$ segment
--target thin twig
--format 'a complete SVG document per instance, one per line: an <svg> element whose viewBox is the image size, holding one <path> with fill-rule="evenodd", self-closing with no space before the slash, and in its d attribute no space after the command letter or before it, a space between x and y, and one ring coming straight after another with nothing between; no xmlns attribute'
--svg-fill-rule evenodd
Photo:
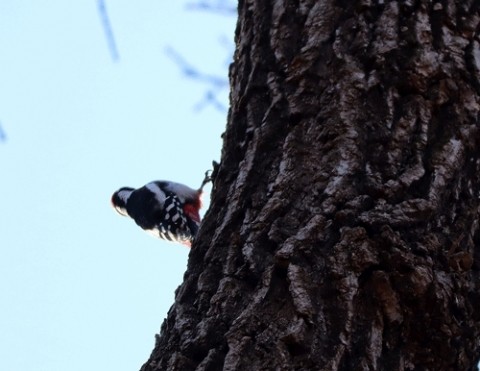
<svg viewBox="0 0 480 371"><path fill-rule="evenodd" d="M5 142L7 140L7 136L6 133L2 127L1 122L0 124L0 141Z"/></svg>
<svg viewBox="0 0 480 371"><path fill-rule="evenodd" d="M237 10L236 6L232 3L229 5L227 1L221 0L215 3L212 1L208 1L202 0L204 1L199 1L195 3L190 3L186 5L188 9L204 11L213 12L227 15L231 15L236 14Z"/></svg>
<svg viewBox="0 0 480 371"><path fill-rule="evenodd" d="M187 77L207 84L209 87L205 93L204 98L195 105L195 110L200 110L209 105L220 111L225 112L227 109L218 97L221 91L222 91L228 87L228 79L220 76L204 73L192 65L181 55L177 51L170 47L165 48L166 55L170 57L181 70L182 73Z"/></svg>
<svg viewBox="0 0 480 371"><path fill-rule="evenodd" d="M226 78L215 75L204 73L192 65L172 47L166 47L165 50L166 54L178 65L184 75L190 78L205 82L212 86L217 87L224 87L228 85L228 82Z"/></svg>
<svg viewBox="0 0 480 371"><path fill-rule="evenodd" d="M113 32L111 25L106 8L105 1L103 0L98 0L97 2L99 14L104 31L111 57L113 62L117 62L120 58L118 50L116 44Z"/></svg>

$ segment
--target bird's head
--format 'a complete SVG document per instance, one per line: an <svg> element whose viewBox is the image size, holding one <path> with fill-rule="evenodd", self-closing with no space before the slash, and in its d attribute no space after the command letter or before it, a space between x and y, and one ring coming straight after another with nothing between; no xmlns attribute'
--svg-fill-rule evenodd
<svg viewBox="0 0 480 371"><path fill-rule="evenodd" d="M111 198L111 203L113 207L120 215L124 216L128 216L128 213L126 208L127 202L131 194L134 190L134 188L126 187L122 187L113 194Z"/></svg>

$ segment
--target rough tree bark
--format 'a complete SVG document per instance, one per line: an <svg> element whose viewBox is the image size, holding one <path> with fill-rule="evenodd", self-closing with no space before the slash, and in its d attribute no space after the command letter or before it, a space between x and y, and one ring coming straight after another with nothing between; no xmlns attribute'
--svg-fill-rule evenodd
<svg viewBox="0 0 480 371"><path fill-rule="evenodd" d="M212 196L212 203L191 252L187 271L151 356L143 370L475 370L480 356L480 154L479 111L480 77L479 1L468 0L343 1L327 0L278 1L241 0L239 6L235 59L231 71L231 105L220 168Z"/></svg>

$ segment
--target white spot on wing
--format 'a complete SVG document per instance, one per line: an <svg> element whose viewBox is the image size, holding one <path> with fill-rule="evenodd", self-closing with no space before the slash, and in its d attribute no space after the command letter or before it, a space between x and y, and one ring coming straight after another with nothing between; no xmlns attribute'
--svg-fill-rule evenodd
<svg viewBox="0 0 480 371"><path fill-rule="evenodd" d="M177 196L183 204L187 200L192 200L197 198L198 196L198 191L191 188L183 184L173 182L169 182L169 186L166 188L170 191L177 195Z"/></svg>
<svg viewBox="0 0 480 371"><path fill-rule="evenodd" d="M152 182L145 185L145 187L153 193L155 194L155 197L158 202L159 202L162 206L165 201L166 197L164 192L161 189L155 182Z"/></svg>

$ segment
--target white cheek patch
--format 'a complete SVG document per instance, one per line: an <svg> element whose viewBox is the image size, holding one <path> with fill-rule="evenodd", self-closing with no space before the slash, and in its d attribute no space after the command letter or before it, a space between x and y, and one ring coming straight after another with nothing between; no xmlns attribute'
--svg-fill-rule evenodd
<svg viewBox="0 0 480 371"><path fill-rule="evenodd" d="M116 206L114 206L114 208L116 211L118 213L123 216L129 216L125 208L120 207Z"/></svg>

